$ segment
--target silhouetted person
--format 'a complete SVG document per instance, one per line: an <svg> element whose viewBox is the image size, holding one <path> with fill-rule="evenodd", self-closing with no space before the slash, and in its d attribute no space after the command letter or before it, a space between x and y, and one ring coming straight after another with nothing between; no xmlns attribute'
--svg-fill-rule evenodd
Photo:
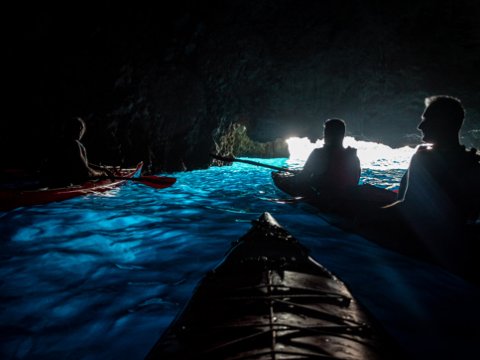
<svg viewBox="0 0 480 360"><path fill-rule="evenodd" d="M463 123L465 113L462 104L458 99L447 96L433 96L425 100L426 108L422 116L422 120L417 128L423 132L423 141L432 145L420 146L412 158L409 168L399 191L399 196L406 206L427 216L443 216L439 220L459 221L463 223L476 220L479 214L480 206L478 195L480 164L480 157L473 148L468 152L459 141L459 132Z"/></svg>
<svg viewBox="0 0 480 360"><path fill-rule="evenodd" d="M343 143L346 128L344 120L339 119L328 119L324 125L324 146L313 150L309 156L298 178L308 183L311 187L320 192L324 191L333 192L341 191L356 186L359 181L361 169L359 160L356 153L356 149L350 147L344 148Z"/></svg>
<svg viewBox="0 0 480 360"><path fill-rule="evenodd" d="M423 141L432 145L420 146L412 158L408 169L401 183L399 194L400 201L389 208L399 212L401 218L410 229L422 248L440 264L458 273L465 273L471 270L469 262L474 248L479 246L472 243L470 237L465 235L466 224L475 222L478 218L480 210L479 188L480 184L480 158L475 149L468 151L459 143L459 132L463 123L465 112L461 103L458 99L448 96L434 96L425 99L425 110L418 128L423 132Z"/></svg>
<svg viewBox="0 0 480 360"><path fill-rule="evenodd" d="M88 178L107 176L112 175L109 171L93 164L89 164L85 147L80 141L86 130L86 125L82 118L73 118L65 124L63 136L50 150L47 156L46 163L42 171L42 179L46 186L63 186L73 184L80 184L90 179Z"/></svg>

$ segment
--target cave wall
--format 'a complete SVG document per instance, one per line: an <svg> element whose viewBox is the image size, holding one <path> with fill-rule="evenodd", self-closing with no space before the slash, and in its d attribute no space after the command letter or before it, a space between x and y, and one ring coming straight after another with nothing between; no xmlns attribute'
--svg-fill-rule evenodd
<svg viewBox="0 0 480 360"><path fill-rule="evenodd" d="M417 127L426 95L448 94L461 98L468 112L461 139L466 145L480 147L480 21L479 2L437 0L390 2L371 0L332 1L294 0L181 0L168 8L142 4L125 6L111 2L83 3L61 7L43 4L28 8L11 8L10 38L6 46L9 72L6 81L10 91L9 109L12 115L2 122L2 154L10 153L2 162L28 161L35 163L43 143L54 136L61 123L71 116L83 116L89 126L84 140L92 161L129 165L143 159L152 171L174 171L206 167L210 163L209 152L233 147L221 142L231 138L232 123L245 128L247 141L278 143L279 139L291 136L320 136L324 119L338 116L347 121L347 133L358 138L380 141L395 146L419 143ZM261 152L262 146L250 146L244 153L253 156L257 148Z"/></svg>

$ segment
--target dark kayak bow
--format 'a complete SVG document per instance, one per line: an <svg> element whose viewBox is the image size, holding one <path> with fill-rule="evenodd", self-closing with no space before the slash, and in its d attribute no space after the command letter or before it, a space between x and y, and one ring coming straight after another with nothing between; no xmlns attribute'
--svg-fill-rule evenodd
<svg viewBox="0 0 480 360"><path fill-rule="evenodd" d="M147 356L146 360L159 359L332 359L354 360L399 359L398 349L380 326L355 299L344 284L327 270L308 256L308 250L303 246L275 221L270 214L264 213L246 234L236 242L223 260L216 268L207 274L197 287L189 303L163 334Z"/></svg>

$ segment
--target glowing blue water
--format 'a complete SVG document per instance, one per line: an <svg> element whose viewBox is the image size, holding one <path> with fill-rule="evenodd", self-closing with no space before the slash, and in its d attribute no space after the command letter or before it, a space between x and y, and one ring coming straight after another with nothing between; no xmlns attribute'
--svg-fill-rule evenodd
<svg viewBox="0 0 480 360"><path fill-rule="evenodd" d="M176 174L177 182L172 188L157 190L138 184L128 184L104 196L90 196L47 205L20 209L0 214L0 323L0 359L142 359L161 333L189 298L194 287L203 274L219 262L234 240L248 230L251 221L265 211L271 212L294 236L311 249L312 256L344 280L361 302L367 306L396 338L413 359L467 358L467 354L475 354L479 337L479 291L461 280L441 270L389 252L357 236L345 233L329 225L306 207L275 202L271 199L288 197L274 187L267 169L237 163L233 166ZM362 180L388 186L397 184L404 171L390 170L386 172L366 171ZM285 159L262 160L279 167L285 163Z"/></svg>

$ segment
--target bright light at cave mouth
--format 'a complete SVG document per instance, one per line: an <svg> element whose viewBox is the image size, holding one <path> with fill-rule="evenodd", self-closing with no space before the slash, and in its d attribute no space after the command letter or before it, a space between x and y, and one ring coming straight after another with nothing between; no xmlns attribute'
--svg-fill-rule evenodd
<svg viewBox="0 0 480 360"><path fill-rule="evenodd" d="M344 147L350 146L357 149L357 154L360 160L362 168L382 170L395 169L407 169L411 158L416 149L407 146L395 149L383 144L379 143L355 140L353 137L344 137ZM324 143L323 139L319 140L315 143L311 143L308 138L303 138L293 137L286 140L290 155L289 160L295 163L303 165L311 152L315 148L322 147Z"/></svg>

